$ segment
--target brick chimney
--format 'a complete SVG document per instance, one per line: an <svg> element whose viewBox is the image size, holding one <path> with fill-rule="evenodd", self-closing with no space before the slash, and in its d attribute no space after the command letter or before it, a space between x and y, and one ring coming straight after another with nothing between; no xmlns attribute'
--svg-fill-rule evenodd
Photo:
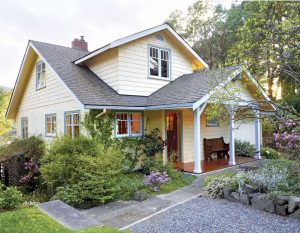
<svg viewBox="0 0 300 233"><path fill-rule="evenodd" d="M80 36L80 39L75 38L72 42L72 48L74 49L78 49L88 51L88 43L84 40L84 36Z"/></svg>

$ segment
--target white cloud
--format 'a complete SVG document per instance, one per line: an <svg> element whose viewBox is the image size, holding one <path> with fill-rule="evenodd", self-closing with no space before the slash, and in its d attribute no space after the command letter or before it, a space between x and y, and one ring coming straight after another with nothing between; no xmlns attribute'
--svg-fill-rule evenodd
<svg viewBox="0 0 300 233"><path fill-rule="evenodd" d="M26 46L29 39L69 46L72 40L76 37L84 35L89 44L89 50L95 49L109 42L144 29L158 25L164 22L173 10L178 9L185 11L195 0L92 0L53 0L49 1L33 0L9 0L11 1L0 0L0 26L1 30L0 37L0 68L1 72L0 81L0 85L13 86L16 79ZM222 0L214 0L213 3L218 3Z"/></svg>

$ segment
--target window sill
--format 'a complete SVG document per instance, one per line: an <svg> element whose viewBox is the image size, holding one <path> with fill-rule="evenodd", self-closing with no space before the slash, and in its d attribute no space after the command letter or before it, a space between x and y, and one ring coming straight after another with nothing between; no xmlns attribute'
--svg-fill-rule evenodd
<svg viewBox="0 0 300 233"><path fill-rule="evenodd" d="M155 76L148 76L148 80L149 79L161 80L169 82L172 80L170 78L166 78Z"/></svg>
<svg viewBox="0 0 300 233"><path fill-rule="evenodd" d="M118 139L125 138L137 138L142 136L142 134L138 134L140 135L117 135L114 137Z"/></svg>
<svg viewBox="0 0 300 233"><path fill-rule="evenodd" d="M36 88L36 91L38 91L42 89L46 88L46 85L38 88Z"/></svg>
<svg viewBox="0 0 300 233"><path fill-rule="evenodd" d="M56 136L56 134L46 134L45 137L48 137L52 138Z"/></svg>

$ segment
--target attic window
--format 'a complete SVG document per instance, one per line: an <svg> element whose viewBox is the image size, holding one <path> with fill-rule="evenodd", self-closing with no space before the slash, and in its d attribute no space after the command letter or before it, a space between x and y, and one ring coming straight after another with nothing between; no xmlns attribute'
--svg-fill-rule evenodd
<svg viewBox="0 0 300 233"><path fill-rule="evenodd" d="M157 47L149 46L149 76L152 77L156 77L164 79L170 78L170 50L158 48Z"/></svg>
<svg viewBox="0 0 300 233"><path fill-rule="evenodd" d="M156 34L155 37L155 39L159 40L164 42L165 41L164 37L160 34Z"/></svg>
<svg viewBox="0 0 300 233"><path fill-rule="evenodd" d="M38 90L45 87L46 86L45 69L45 63L42 61L41 61L36 64L36 89Z"/></svg>

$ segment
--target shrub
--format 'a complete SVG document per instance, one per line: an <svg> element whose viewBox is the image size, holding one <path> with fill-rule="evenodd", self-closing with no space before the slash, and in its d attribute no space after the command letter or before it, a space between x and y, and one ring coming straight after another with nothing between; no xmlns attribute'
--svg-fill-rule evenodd
<svg viewBox="0 0 300 233"><path fill-rule="evenodd" d="M0 210L8 210L18 208L23 202L23 197L21 192L19 191L14 187L9 187L5 188L3 184L0 183Z"/></svg>
<svg viewBox="0 0 300 233"><path fill-rule="evenodd" d="M236 174L234 173L220 173L222 174L211 175L213 176L208 176L204 179L202 184L203 186L204 187L205 187L213 180L218 177L228 177L232 178L235 177Z"/></svg>
<svg viewBox="0 0 300 233"><path fill-rule="evenodd" d="M94 140L81 137L75 140L78 144L73 143L75 148L72 148L60 142L54 142L54 148L51 147L50 152L59 154L49 154L43 161L41 169L42 176L46 184L52 189L54 193L57 192L54 198L60 198L70 204L78 207L84 203L88 203L92 205L99 203L103 203L114 198L117 192L119 191L117 181L119 175L121 174L123 157L118 149L114 147L105 148L101 145L97 144ZM62 142L69 143L68 139L63 138ZM90 148L85 149L88 144Z"/></svg>
<svg viewBox="0 0 300 233"><path fill-rule="evenodd" d="M117 194L116 199L127 200L133 199L132 198L135 192L140 191L143 187L144 189L143 179L144 181L144 175L140 172L133 172L131 173L123 174L118 177L118 181L117 181L119 189L119 190L123 190Z"/></svg>
<svg viewBox="0 0 300 233"><path fill-rule="evenodd" d="M155 171L151 171L149 175L145 175L144 185L150 187L151 190L156 192L159 191L160 186L164 184L165 183L170 180L170 179L166 172L160 173L162 172Z"/></svg>
<svg viewBox="0 0 300 233"><path fill-rule="evenodd" d="M224 190L227 189L233 190L237 188L238 185L236 180L235 177L230 176L226 175L218 175L220 176L216 176L211 179L204 188L205 197L206 196L210 198L222 198L224 194Z"/></svg>
<svg viewBox="0 0 300 233"><path fill-rule="evenodd" d="M251 157L255 156L255 149L254 145L252 145L247 141L235 140L235 148L237 152L240 156Z"/></svg>
<svg viewBox="0 0 300 233"><path fill-rule="evenodd" d="M153 156L157 153L161 153L166 145L166 141L163 140L161 136L159 136L160 131L158 130L160 129L156 128L152 130L150 134L142 136L140 139L141 148L145 155L148 156Z"/></svg>
<svg viewBox="0 0 300 233"><path fill-rule="evenodd" d="M32 158L37 164L41 158L45 155L46 147L44 142L41 138L34 136L31 137L27 139L16 139L15 141L8 145L4 146L0 148L0 157L6 157L16 155L23 155L27 158Z"/></svg>
<svg viewBox="0 0 300 233"><path fill-rule="evenodd" d="M274 149L272 148L266 147L262 147L261 150L261 156L263 156L268 159L282 159L282 157L280 153Z"/></svg>

